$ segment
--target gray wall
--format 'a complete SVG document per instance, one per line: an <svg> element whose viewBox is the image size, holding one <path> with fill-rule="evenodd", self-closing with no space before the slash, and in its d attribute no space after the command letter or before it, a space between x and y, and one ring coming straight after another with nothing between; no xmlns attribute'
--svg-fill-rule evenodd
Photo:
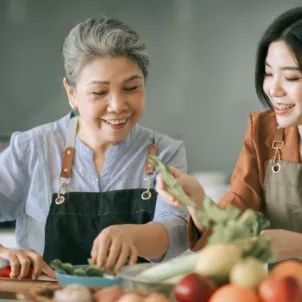
<svg viewBox="0 0 302 302"><path fill-rule="evenodd" d="M54 0L50 1L32 0L0 0L0 134L27 129L58 118L68 112L68 103L62 87L63 70L60 50L63 39L68 33L72 26L89 16L107 15L118 18L132 26L139 32L148 45L152 60L150 75L148 82L148 99L146 112L142 120L143 125L185 140L190 171L211 170L221 170L231 173L236 162L247 123L247 115L249 111L262 110L254 91L253 82L254 62L257 43L266 26L279 14L287 9L301 4L301 0L214 0L210 1L200 0L102 0L70 1Z"/></svg>

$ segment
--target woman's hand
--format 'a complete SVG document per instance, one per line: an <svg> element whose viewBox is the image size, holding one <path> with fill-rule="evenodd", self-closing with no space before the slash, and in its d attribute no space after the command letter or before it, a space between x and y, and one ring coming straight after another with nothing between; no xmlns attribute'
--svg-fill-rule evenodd
<svg viewBox="0 0 302 302"><path fill-rule="evenodd" d="M91 253L92 262L98 266L103 268L107 272L112 270L113 268L115 272L120 270L125 264L128 258L129 260L129 264L135 264L137 260L138 253L133 241L133 237L131 232L126 232L122 225L114 225L103 229L94 241Z"/></svg>
<svg viewBox="0 0 302 302"><path fill-rule="evenodd" d="M188 196L195 204L195 207L187 207L193 220L195 225L202 234L205 228L199 221L196 215L196 210L201 210L203 205L203 201L205 197L205 193L203 188L197 180L193 177L173 167L169 167L172 174L175 178L181 185L184 191ZM167 191L163 182L159 174L157 177L156 190L163 199L167 202L175 206L181 206L181 203L171 194Z"/></svg>
<svg viewBox="0 0 302 302"><path fill-rule="evenodd" d="M202 203L204 199L205 195L203 188L197 180L193 177L173 167L169 167L172 174L175 178L181 185L184 191L193 202L195 202L197 210L202 208ZM156 190L166 202L176 206L180 206L182 204L176 200L174 196L168 192L167 192L164 184L159 174L157 177Z"/></svg>
<svg viewBox="0 0 302 302"><path fill-rule="evenodd" d="M33 267L32 279L36 279L40 276L42 272L49 276L51 278L56 279L54 271L46 264L41 256L32 249L11 249L0 246L0 257L4 258L4 259L8 260L11 267L11 271L10 276L12 278L17 278L20 280L24 278L28 275L31 264Z"/></svg>
<svg viewBox="0 0 302 302"><path fill-rule="evenodd" d="M261 232L261 236L262 235L270 239L272 248L275 253L277 257L276 261L280 261L292 258L298 258L302 260L302 234L290 231L279 229L274 230L266 230Z"/></svg>

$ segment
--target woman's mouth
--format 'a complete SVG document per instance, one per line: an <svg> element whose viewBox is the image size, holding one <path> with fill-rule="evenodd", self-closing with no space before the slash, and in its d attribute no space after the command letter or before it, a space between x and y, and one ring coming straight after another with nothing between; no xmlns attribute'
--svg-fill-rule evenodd
<svg viewBox="0 0 302 302"><path fill-rule="evenodd" d="M286 104L278 103L274 106L274 110L277 116L278 115L285 115L290 113L295 106L295 104Z"/></svg>
<svg viewBox="0 0 302 302"><path fill-rule="evenodd" d="M106 122L106 124L110 126L112 129L117 130L124 128L124 127L129 119L130 118L126 118L122 119L102 119L102 121Z"/></svg>

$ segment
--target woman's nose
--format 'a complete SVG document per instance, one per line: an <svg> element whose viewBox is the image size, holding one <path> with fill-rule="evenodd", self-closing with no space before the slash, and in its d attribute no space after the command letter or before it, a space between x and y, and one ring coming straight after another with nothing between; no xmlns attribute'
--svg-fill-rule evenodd
<svg viewBox="0 0 302 302"><path fill-rule="evenodd" d="M281 97L285 95L285 91L283 87L282 86L282 85L278 79L276 79L271 82L270 90L268 91L270 91L270 95L273 97Z"/></svg>
<svg viewBox="0 0 302 302"><path fill-rule="evenodd" d="M127 104L122 95L114 94L116 95L112 95L109 101L108 108L108 112L111 112L120 113L126 110L127 108Z"/></svg>

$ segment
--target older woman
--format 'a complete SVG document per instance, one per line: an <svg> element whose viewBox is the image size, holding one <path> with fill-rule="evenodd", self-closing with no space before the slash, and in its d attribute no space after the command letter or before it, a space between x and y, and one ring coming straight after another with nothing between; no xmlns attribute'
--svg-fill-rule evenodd
<svg viewBox="0 0 302 302"><path fill-rule="evenodd" d="M256 83L256 90L261 102L271 109L261 112L251 113L249 117L249 124L240 155L232 177L230 191L223 196L219 203L222 208L230 204L243 210L250 208L263 211L271 222L271 229L262 232L271 239L272 244L279 261L290 258L302 258L302 185L301 181L302 169L301 161L302 155L302 6L290 10L279 16L268 28L259 42L255 77ZM196 202L197 209L201 209L205 195L203 188L194 178L180 171L173 169L175 176L183 186L188 195ZM190 248L196 251L204 246L210 230L205 230L196 217L195 209L190 209L193 218L189 220L189 230ZM174 204L174 198L166 192L161 182L158 181L158 190L166 200Z"/></svg>
<svg viewBox="0 0 302 302"><path fill-rule="evenodd" d="M121 22L113 19L103 18L98 20L90 19L75 26L65 40L63 48L64 63L66 75L64 82L70 105L75 111L52 123L40 126L25 132L13 133L10 145L0 156L0 221L16 219L16 233L19 249L0 248L0 256L9 260L12 270L11 277L22 278L27 275L30 265L34 265L33 278L39 276L42 271L54 278L54 274L47 263L56 258L76 264L85 264L91 256L95 264L108 270L112 268L119 270L129 257L129 263L148 260L159 261L173 257L185 251L187 247L186 238L187 212L167 204L158 198L154 189L155 181L152 167L147 160L147 155L157 153L165 163L186 171L186 157L183 143L138 125L145 108L145 83L148 72L149 59L145 46L136 32Z"/></svg>

